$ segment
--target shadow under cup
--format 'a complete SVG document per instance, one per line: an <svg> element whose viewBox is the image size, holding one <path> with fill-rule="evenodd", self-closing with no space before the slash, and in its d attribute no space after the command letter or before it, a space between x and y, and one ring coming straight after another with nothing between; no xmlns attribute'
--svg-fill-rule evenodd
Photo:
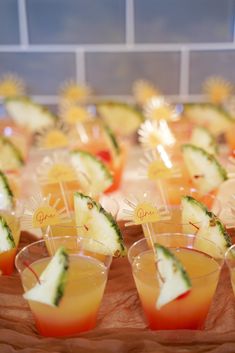
<svg viewBox="0 0 235 353"><path fill-rule="evenodd" d="M154 330L187 329L199 329L203 328L217 285L221 268L223 264L223 253L214 243L204 238L185 234L160 234L153 237L154 243L158 243L168 248L180 260L187 272L191 280L192 287L189 292L182 296L157 309L156 303L160 292L160 288L158 280L157 268L153 251L151 245L150 239L144 238L138 241L131 246L128 253L128 258L132 267L132 271L136 286L145 316L147 320L149 327Z"/></svg>
<svg viewBox="0 0 235 353"><path fill-rule="evenodd" d="M64 336L75 334L92 329L96 324L98 311L102 300L107 280L108 271L112 260L109 250L103 244L92 239L72 236L57 237L49 238L32 243L21 250L16 257L16 268L20 274L23 287L26 292L36 285L39 277L57 249L62 246L69 252L69 266L67 279L65 284L63 296L58 306L52 306L36 301L29 300L29 305L33 314L36 326L40 335L53 337Z"/></svg>

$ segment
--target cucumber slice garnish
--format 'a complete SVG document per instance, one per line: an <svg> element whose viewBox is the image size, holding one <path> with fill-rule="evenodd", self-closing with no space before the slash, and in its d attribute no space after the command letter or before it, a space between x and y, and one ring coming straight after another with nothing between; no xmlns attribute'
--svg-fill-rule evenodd
<svg viewBox="0 0 235 353"><path fill-rule="evenodd" d="M64 247L60 247L50 261L45 269L41 274L39 278L39 282L32 288L23 294L25 299L39 302L55 307L59 306L59 304L64 294L65 287L66 283L69 266L69 257L67 252Z"/></svg>
<svg viewBox="0 0 235 353"><path fill-rule="evenodd" d="M17 98L10 98L5 101L6 110L12 119L19 125L27 127L31 132L36 132L46 127L53 125L58 118L53 114L45 107L39 104L34 102L27 97L19 97Z"/></svg>
<svg viewBox="0 0 235 353"><path fill-rule="evenodd" d="M74 201L75 215L76 225L80 227L82 236L86 236L94 239L104 244L114 256L119 256L125 254L125 248L122 235L117 223L114 219L112 215L105 210L98 202L96 202L91 198L81 193L76 192L74 196ZM93 249L100 253L100 250L97 246L97 249Z"/></svg>
<svg viewBox="0 0 235 353"><path fill-rule="evenodd" d="M11 189L8 181L6 175L2 172L0 170L0 204L2 209L8 210L12 209L13 205L13 193Z"/></svg>
<svg viewBox="0 0 235 353"><path fill-rule="evenodd" d="M231 239L221 221L200 202L196 200L190 196L183 196L181 205L182 207L182 211L183 233L191 233L192 228L194 230L193 234L195 234L195 226L198 228L196 234L196 235L207 239L215 243L221 250L225 252L232 244ZM207 249L201 249L206 252ZM211 251L208 252L211 253Z"/></svg>
<svg viewBox="0 0 235 353"><path fill-rule="evenodd" d="M0 253L10 250L14 248L15 248L15 243L13 235L11 230L3 216L0 215Z"/></svg>
<svg viewBox="0 0 235 353"><path fill-rule="evenodd" d="M113 158L117 158L120 154L120 147L114 133L111 129L110 127L105 124L104 125L104 136L106 140L106 142L111 152Z"/></svg>
<svg viewBox="0 0 235 353"><path fill-rule="evenodd" d="M235 124L235 120L233 119L231 115L222 108L209 103L189 103L184 105L184 114L192 121L196 124L206 126L213 135L217 136L223 133L229 129Z"/></svg>
<svg viewBox="0 0 235 353"><path fill-rule="evenodd" d="M160 293L158 298L156 304L157 309L161 309L161 307L167 304L182 295L189 291L192 287L190 279L182 264L181 263L170 250L159 244L155 244L156 258L160 288Z"/></svg>
<svg viewBox="0 0 235 353"><path fill-rule="evenodd" d="M197 146L190 144L184 144L182 147L183 155L186 166L194 184L196 185L198 189L201 194L205 194L210 192L216 189L220 186L223 181L227 180L227 172L220 164L214 156L208 153L203 149Z"/></svg>
<svg viewBox="0 0 235 353"><path fill-rule="evenodd" d="M191 136L190 143L197 146L202 148L205 150L209 153L213 154L217 154L218 152L218 146L215 138L209 131L209 130L203 127L202 127L199 126L194 128Z"/></svg>
<svg viewBox="0 0 235 353"><path fill-rule="evenodd" d="M24 163L24 161L20 151L11 141L8 137L0 136L0 169L3 170L14 170L20 168Z"/></svg>
<svg viewBox="0 0 235 353"><path fill-rule="evenodd" d="M86 190L86 187L91 195L98 195L100 194L111 186L113 182L113 178L109 170L103 162L98 158L91 154L91 153L79 150L75 150L71 152L71 159L72 163L78 170L82 172L80 180ZM83 174L87 176L88 179L84 180Z"/></svg>
<svg viewBox="0 0 235 353"><path fill-rule="evenodd" d="M100 116L111 129L116 133L126 136L131 134L137 131L140 125L144 119L143 115L134 107L126 103L116 102L103 102L97 104L97 111Z"/></svg>

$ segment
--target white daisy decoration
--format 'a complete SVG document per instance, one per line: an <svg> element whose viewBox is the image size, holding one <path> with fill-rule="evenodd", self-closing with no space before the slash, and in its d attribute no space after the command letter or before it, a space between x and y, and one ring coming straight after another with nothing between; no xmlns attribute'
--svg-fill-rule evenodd
<svg viewBox="0 0 235 353"><path fill-rule="evenodd" d="M129 199L124 200L128 208L123 210L123 219L126 221L125 226L140 225L148 224L156 222L163 220L167 220L170 219L170 214L168 209L163 205L158 206L151 196L145 193L141 196L136 196L132 195Z"/></svg>
<svg viewBox="0 0 235 353"><path fill-rule="evenodd" d="M152 149L156 148L159 144L167 146L171 146L175 144L176 140L174 136L174 135L169 127L167 122L164 120L155 121L147 120L143 123L142 123L138 131L139 138L139 142L140 142L144 149Z"/></svg>
<svg viewBox="0 0 235 353"><path fill-rule="evenodd" d="M47 228L47 227L65 222L67 218L67 214L65 208L59 208L58 205L60 203L60 199L52 201L50 193L48 196L43 196L39 193L31 197L28 202L25 206L24 213L22 217L22 225L23 229L31 230Z"/></svg>
<svg viewBox="0 0 235 353"><path fill-rule="evenodd" d="M179 119L179 112L177 108L172 106L163 96L158 96L160 97L154 97L149 100L144 107L144 115L145 115L147 119L158 121L160 120L171 121L175 121Z"/></svg>

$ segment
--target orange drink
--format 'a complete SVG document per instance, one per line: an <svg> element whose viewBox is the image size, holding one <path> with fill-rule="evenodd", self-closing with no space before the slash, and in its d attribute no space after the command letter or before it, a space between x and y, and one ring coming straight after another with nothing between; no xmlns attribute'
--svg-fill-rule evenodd
<svg viewBox="0 0 235 353"><path fill-rule="evenodd" d="M44 336L64 336L78 333L89 330L95 327L99 307L102 300L107 279L108 272L111 261L111 257L108 251L104 245L90 238L72 237L66 236L64 237L55 237L38 241L29 245L20 251L16 258L16 267L20 273L23 286L25 291L30 290L37 282L42 272L48 264L58 247L62 245L69 252L69 263L67 280L64 289L63 296L58 306L52 306L36 300L29 300L29 305L32 311L35 321L36 326L40 334ZM102 256L99 255L103 252Z"/></svg>
<svg viewBox="0 0 235 353"><path fill-rule="evenodd" d="M149 239L144 238L133 244L129 250L128 255L129 260L132 266L133 275L144 313L150 328L154 330L173 329L199 329L203 328L218 282L221 267L223 263L223 255L219 248L213 243L203 238L180 234L163 234L155 237L153 241L166 247L181 261L191 280L192 288L187 292L158 309L156 304L160 290L157 267L152 249L149 245Z"/></svg>
<svg viewBox="0 0 235 353"><path fill-rule="evenodd" d="M76 143L72 146L73 150L74 148L86 151L100 158L102 162L104 162L112 174L113 176L113 184L108 188L107 192L112 192L119 188L124 167L126 159L126 151L124 146L118 146L116 139L113 134L107 127L100 122L96 120L97 121L86 122L86 123L77 125L77 138Z"/></svg>
<svg viewBox="0 0 235 353"><path fill-rule="evenodd" d="M11 275L14 270L14 263L18 245L20 237L20 223L19 216L13 211L4 210L0 210L0 217L2 217L5 221L10 230L10 232L14 239L14 246L10 249L6 251L0 251L0 272L4 275Z"/></svg>

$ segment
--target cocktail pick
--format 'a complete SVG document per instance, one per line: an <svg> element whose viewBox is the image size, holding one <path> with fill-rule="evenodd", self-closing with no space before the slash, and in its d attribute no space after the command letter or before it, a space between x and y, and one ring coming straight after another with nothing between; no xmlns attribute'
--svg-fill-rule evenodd
<svg viewBox="0 0 235 353"><path fill-rule="evenodd" d="M123 214L123 219L126 220L125 226L137 225L141 225L146 233L150 239L152 247L154 252L155 251L153 239L153 234L154 232L152 227L152 223L158 222L162 220L166 220L170 219L170 212L166 209L164 205L158 206L155 199L154 202L152 198L146 191L142 196L136 196L132 195L127 199L124 200L128 208L123 210L124 216Z"/></svg>
<svg viewBox="0 0 235 353"><path fill-rule="evenodd" d="M16 75L12 73L8 73L6 74L0 78L0 97L3 98L7 98L21 96L25 95L25 84L23 80Z"/></svg>
<svg viewBox="0 0 235 353"><path fill-rule="evenodd" d="M155 148L159 145L169 146L173 146L175 144L176 140L174 136L174 135L169 127L167 122L165 120L161 120L157 121L146 120L145 122L141 124L140 128L138 129L139 141L143 147L143 148L148 150L149 149L151 150Z"/></svg>
<svg viewBox="0 0 235 353"><path fill-rule="evenodd" d="M59 92L59 99L61 104L65 103L65 102L73 104L76 103L83 103L87 102L91 95L91 88L86 85L78 84L74 81L73 80L69 80L62 85Z"/></svg>
<svg viewBox="0 0 235 353"><path fill-rule="evenodd" d="M158 145L155 150L153 150L146 152L144 158L139 161L142 167L139 172L139 175L141 178L148 179L157 183L158 189L159 189L162 201L166 209L168 203L166 197L165 192L162 185L162 180L172 178L177 178L181 176L181 172L178 166L173 164L168 154L165 149L162 145Z"/></svg>
<svg viewBox="0 0 235 353"><path fill-rule="evenodd" d="M39 131L36 137L36 146L42 149L53 149L64 148L68 147L68 146L70 142L70 131L68 127L68 126L61 122L55 124L55 126L50 126Z"/></svg>
<svg viewBox="0 0 235 353"><path fill-rule="evenodd" d="M161 95L161 93L158 88L154 86L151 82L149 82L146 80L138 80L134 82L133 87L133 94L136 101L136 102L142 106L146 104L146 102L150 99Z"/></svg>
<svg viewBox="0 0 235 353"><path fill-rule="evenodd" d="M144 107L144 114L146 118L151 120L158 121L163 120L167 122L179 120L179 110L175 107L174 107L162 96L158 96L160 97L154 97L149 100Z"/></svg>
<svg viewBox="0 0 235 353"><path fill-rule="evenodd" d="M203 89L204 93L208 96L209 101L215 104L221 104L227 101L227 99L231 96L233 89L233 87L231 83L223 78L218 76L213 76L208 78L207 78L203 85Z"/></svg>
<svg viewBox="0 0 235 353"><path fill-rule="evenodd" d="M67 216L66 209L57 207L60 201L59 198L53 201L52 201L50 193L48 196L44 196L43 197L41 193L37 193L29 199L25 204L24 211L22 218L21 224L23 229L31 230L36 231L34 230L46 228L53 225L60 224L66 221Z"/></svg>

